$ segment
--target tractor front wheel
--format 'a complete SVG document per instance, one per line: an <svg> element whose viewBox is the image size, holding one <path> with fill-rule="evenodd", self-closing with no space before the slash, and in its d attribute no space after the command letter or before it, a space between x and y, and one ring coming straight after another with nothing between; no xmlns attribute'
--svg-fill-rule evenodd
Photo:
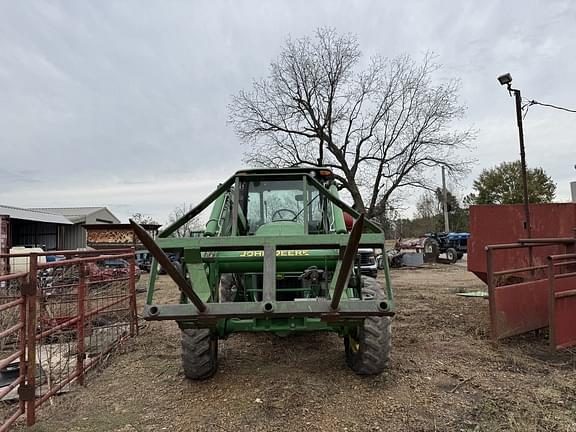
<svg viewBox="0 0 576 432"><path fill-rule="evenodd" d="M349 335L344 338L347 365L357 374L362 375L372 375L381 373L387 366L389 360L391 348L391 326L390 317L385 316L381 317L369 317ZM364 299L384 299L385 295L379 282L374 279L368 278L363 278L364 285L362 289L362 295Z"/></svg>
<svg viewBox="0 0 576 432"><path fill-rule="evenodd" d="M210 378L217 372L217 365L218 340L216 336L211 334L209 329L181 329L182 356L182 363L185 376L190 379L195 380L201 380Z"/></svg>
<svg viewBox="0 0 576 432"><path fill-rule="evenodd" d="M449 263L454 264L458 259L458 254L455 248L448 248L446 251L446 256L449 262Z"/></svg>

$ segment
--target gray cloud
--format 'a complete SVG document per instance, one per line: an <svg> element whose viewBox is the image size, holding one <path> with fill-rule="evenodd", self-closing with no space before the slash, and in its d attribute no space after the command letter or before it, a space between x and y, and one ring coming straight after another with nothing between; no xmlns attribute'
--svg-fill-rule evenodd
<svg viewBox="0 0 576 432"><path fill-rule="evenodd" d="M267 75L270 60L276 56L285 37L309 34L318 26L335 26L339 31L357 33L364 54L394 55L407 52L416 57L431 49L445 66L437 79L456 76L462 79L462 101L470 107L464 126L472 125L479 129L476 156L480 162L463 186L468 187L481 169L518 156L513 102L495 80L497 75L509 71L527 98L576 107L575 27L576 7L569 1L492 2L383 2L379 1L187 2L0 2L0 202L20 206L108 205L123 218L136 211L151 214L164 221L176 203L196 202L241 165L242 148L226 121L230 95L250 86L252 79ZM568 181L575 177L574 115L533 106L525 119L528 164L542 166L558 183L559 199L569 199Z"/></svg>

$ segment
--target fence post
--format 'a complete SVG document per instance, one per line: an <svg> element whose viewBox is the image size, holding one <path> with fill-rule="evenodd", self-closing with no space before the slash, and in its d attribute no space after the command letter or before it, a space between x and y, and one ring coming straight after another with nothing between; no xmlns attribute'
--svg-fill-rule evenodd
<svg viewBox="0 0 576 432"><path fill-rule="evenodd" d="M37 278L38 268L38 253L30 253L27 293L27 305L28 309L27 314L27 361L26 394L23 394L26 405L26 420L27 426L31 426L35 424L36 418L35 402L36 392L36 338L37 316L37 294L38 282Z"/></svg>
<svg viewBox="0 0 576 432"><path fill-rule="evenodd" d="M565 254L567 254L576 253L576 228L573 229L574 242L570 244L566 244L565 247ZM565 270L565 272L569 273L570 272L576 272L576 264L570 264L566 266L563 266Z"/></svg>
<svg viewBox="0 0 576 432"><path fill-rule="evenodd" d="M26 382L27 371L26 362L26 358L27 330L26 326L27 322L27 296L21 288L21 298L23 301L20 307L20 322L22 323L22 327L19 332L19 346L21 353L19 361L20 361L20 365L19 376L21 380L19 385L24 385ZM21 396L19 402L20 411L25 414L26 410L25 401ZM25 285L28 281L24 279L21 285Z"/></svg>
<svg viewBox="0 0 576 432"><path fill-rule="evenodd" d="M548 310L549 332L549 349L553 354L556 350L556 334L555 311L556 302L555 289L555 275L554 262L550 256L548 258L548 267L547 271L548 275Z"/></svg>
<svg viewBox="0 0 576 432"><path fill-rule="evenodd" d="M81 385L84 385L84 371L85 349L85 339L84 334L85 322L86 288L86 271L85 264L81 263L79 266L79 281L77 295L77 311L78 315L77 328L77 362L76 366L78 381Z"/></svg>
<svg viewBox="0 0 576 432"><path fill-rule="evenodd" d="M487 270L487 282L489 305L490 316L490 320L491 338L494 343L498 338L497 320L496 313L496 305L495 288L493 261L493 250L486 246Z"/></svg>
<svg viewBox="0 0 576 432"><path fill-rule="evenodd" d="M136 281L135 274L136 270L134 248L131 249L133 253L129 260L129 282L130 304L130 336L133 337L138 333L136 302L136 286L135 288Z"/></svg>

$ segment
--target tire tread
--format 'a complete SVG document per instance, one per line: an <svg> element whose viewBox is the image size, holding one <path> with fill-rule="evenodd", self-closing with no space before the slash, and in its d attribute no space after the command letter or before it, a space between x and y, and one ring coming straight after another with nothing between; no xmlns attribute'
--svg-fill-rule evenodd
<svg viewBox="0 0 576 432"><path fill-rule="evenodd" d="M391 326L390 317L385 316L383 317L369 317L364 320L364 323L359 332L360 351L353 353L346 344L347 363L358 375L371 375L380 373L388 366L391 349ZM364 284L362 292L364 298L384 298L384 293L378 281L371 278L363 278Z"/></svg>

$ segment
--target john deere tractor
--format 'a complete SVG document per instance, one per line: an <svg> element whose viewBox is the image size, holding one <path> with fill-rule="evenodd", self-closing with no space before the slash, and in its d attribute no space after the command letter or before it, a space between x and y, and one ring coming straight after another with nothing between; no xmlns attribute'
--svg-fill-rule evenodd
<svg viewBox="0 0 576 432"><path fill-rule="evenodd" d="M146 320L176 320L181 330L183 370L189 379L207 379L217 371L218 340L236 332L267 332L283 335L306 332L336 332L343 338L346 361L352 370L361 375L379 374L388 364L391 346L390 320L394 313L393 300L388 268L384 267L384 287L376 279L361 276L357 263L357 247L378 248L384 250L384 234L379 227L339 199L338 186L331 171L324 168L292 168L288 169L257 169L240 171L226 181L195 208L168 227L154 240L140 227L131 221L138 236L154 257L144 314ZM154 302L154 289L159 264L181 289L179 304L158 304ZM172 237L173 232L211 205L212 211L202 236L183 238ZM344 220L344 211L356 218L352 229L348 233ZM177 254L179 261L168 258L168 254Z"/></svg>

